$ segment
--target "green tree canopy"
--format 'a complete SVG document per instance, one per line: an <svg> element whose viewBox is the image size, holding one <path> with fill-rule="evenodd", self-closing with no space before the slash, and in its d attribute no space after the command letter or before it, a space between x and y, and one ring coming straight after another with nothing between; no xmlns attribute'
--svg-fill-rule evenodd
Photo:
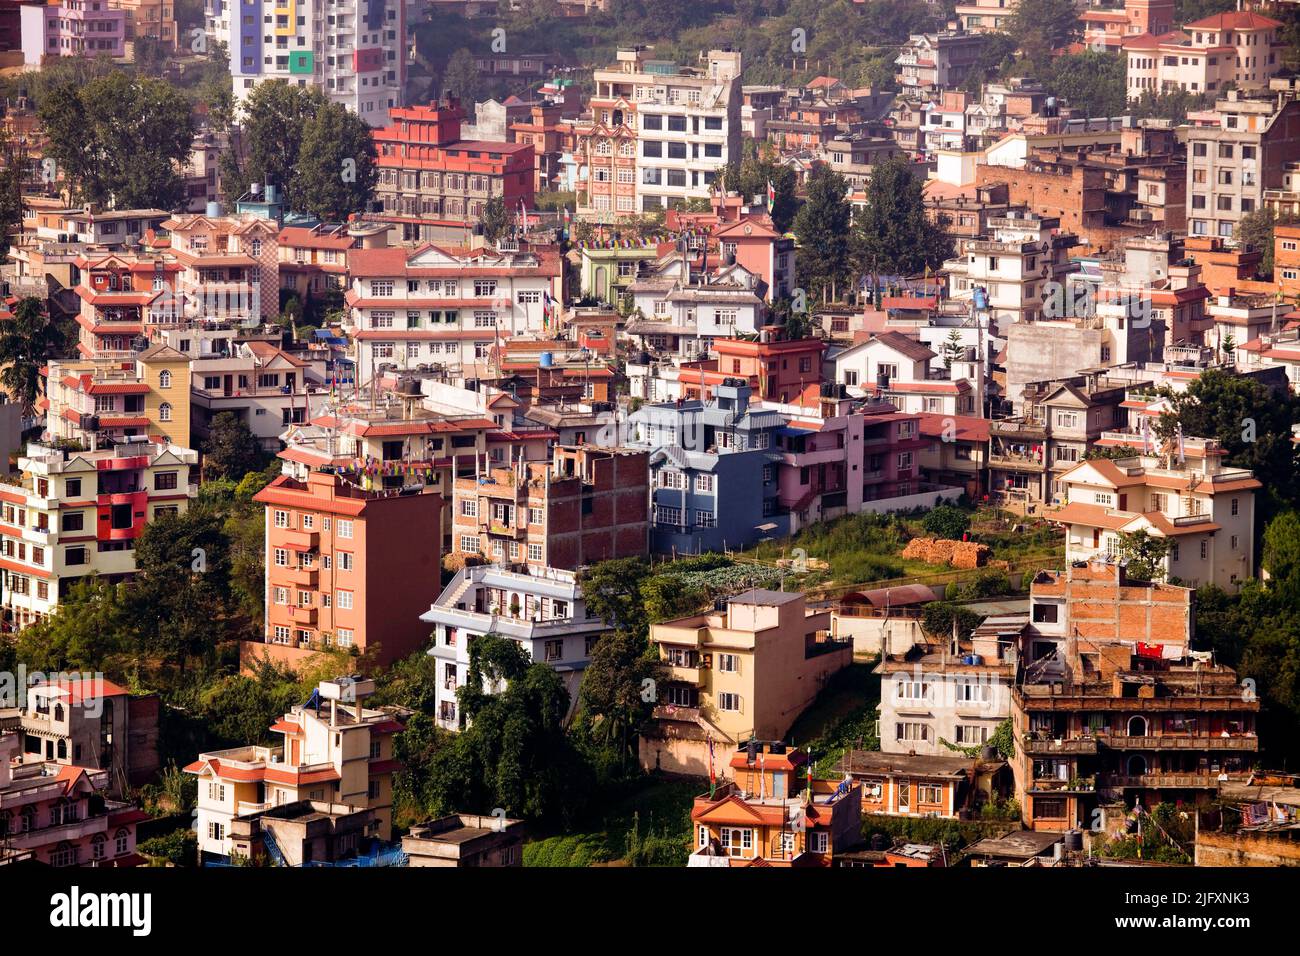
<svg viewBox="0 0 1300 956"><path fill-rule="evenodd" d="M921 178L913 173L908 161L901 157L893 157L874 167L868 188L866 208L856 218L853 235L854 257L860 272L870 275L908 275L939 267L952 253L952 243L940 227L930 221L925 212Z"/></svg>
<svg viewBox="0 0 1300 956"><path fill-rule="evenodd" d="M51 358L58 357L65 345L63 335L46 314L42 301L32 296L19 301L13 311L13 318L0 324L0 383L12 401L22 404L30 412L40 394L40 369Z"/></svg>
<svg viewBox="0 0 1300 956"><path fill-rule="evenodd" d="M69 81L50 89L38 105L38 114L49 140L45 155L55 161L58 173L71 190L76 201L93 203L112 208L176 208L184 198L184 182L178 169L189 156L196 127L189 102L182 93L163 80L115 71L92 79L82 85Z"/></svg>
<svg viewBox="0 0 1300 956"><path fill-rule="evenodd" d="M378 177L376 152L370 128L362 119L341 104L321 101L312 115L305 120L301 134L301 147L289 186L289 195L295 209L309 212L327 221L345 221L350 214L363 212L373 196Z"/></svg>
<svg viewBox="0 0 1300 956"><path fill-rule="evenodd" d="M848 187L844 177L823 165L819 165L810 177L807 187L807 200L794 219L793 229L798 239L797 268L801 285L806 286L810 294L825 301L836 298L850 277L850 238L851 212L847 197Z"/></svg>

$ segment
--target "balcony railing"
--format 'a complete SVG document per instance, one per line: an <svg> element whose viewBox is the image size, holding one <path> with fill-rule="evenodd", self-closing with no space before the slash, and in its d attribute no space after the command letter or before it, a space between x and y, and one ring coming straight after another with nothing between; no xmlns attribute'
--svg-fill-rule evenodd
<svg viewBox="0 0 1300 956"><path fill-rule="evenodd" d="M1099 734L1098 738L1104 745L1113 749L1153 750L1227 750L1253 752L1258 750L1258 738L1250 736L1172 735L1136 736L1113 734Z"/></svg>

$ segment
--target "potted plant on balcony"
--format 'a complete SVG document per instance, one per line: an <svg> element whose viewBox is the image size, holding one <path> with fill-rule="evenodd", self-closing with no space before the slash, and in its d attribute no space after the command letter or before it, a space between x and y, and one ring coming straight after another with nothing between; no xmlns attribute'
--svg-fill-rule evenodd
<svg viewBox="0 0 1300 956"><path fill-rule="evenodd" d="M517 598L512 597L510 604L510 613L511 617L517 618L520 616L521 606Z"/></svg>

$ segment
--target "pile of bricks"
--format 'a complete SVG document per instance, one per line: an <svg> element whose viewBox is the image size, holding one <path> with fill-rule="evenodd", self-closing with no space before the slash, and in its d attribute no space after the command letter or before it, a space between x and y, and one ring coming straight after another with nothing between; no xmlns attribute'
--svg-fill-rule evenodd
<svg viewBox="0 0 1300 956"><path fill-rule="evenodd" d="M933 565L948 565L958 569L971 569L983 567L988 563L990 554L989 546L978 543L929 538L913 538L901 552L904 559L920 560Z"/></svg>

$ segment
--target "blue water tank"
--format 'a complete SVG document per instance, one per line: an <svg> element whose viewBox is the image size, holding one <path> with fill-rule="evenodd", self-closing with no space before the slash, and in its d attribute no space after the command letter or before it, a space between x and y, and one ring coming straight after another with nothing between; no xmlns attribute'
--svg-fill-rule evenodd
<svg viewBox="0 0 1300 956"><path fill-rule="evenodd" d="M987 291L982 287L977 287L973 292L973 299L976 310L986 310L988 306L988 300Z"/></svg>
<svg viewBox="0 0 1300 956"><path fill-rule="evenodd" d="M539 362L540 367L545 368L551 368L553 364L553 354L547 350L540 353Z"/></svg>

